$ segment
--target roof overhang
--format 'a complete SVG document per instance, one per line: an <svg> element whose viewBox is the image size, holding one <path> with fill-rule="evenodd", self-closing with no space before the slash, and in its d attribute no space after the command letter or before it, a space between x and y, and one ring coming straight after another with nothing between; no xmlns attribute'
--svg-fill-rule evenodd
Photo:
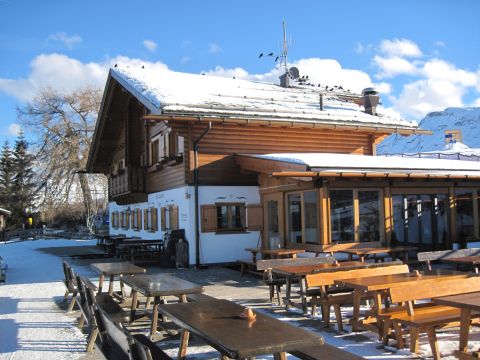
<svg viewBox="0 0 480 360"><path fill-rule="evenodd" d="M409 166L403 166L403 162L395 159L377 156L334 154L301 154L311 158L319 157L314 166L300 160L293 154L289 159L288 154L281 154L281 157L265 155L236 155L237 164L244 170L270 175L276 177L287 177L307 180L313 178L373 178L396 179L472 179L476 180L480 179L480 164L470 162L451 160L423 159L417 159ZM333 157L322 166L321 161L329 156ZM390 166L385 164L385 159L391 162ZM468 169L469 165L473 167ZM406 160L413 160L400 158Z"/></svg>
<svg viewBox="0 0 480 360"><path fill-rule="evenodd" d="M332 130L359 131L382 134L398 134L407 136L415 134L420 135L432 135L431 131L416 128L402 127L393 127L362 122L352 122L348 124L340 122L333 122L329 120L324 121L318 120L287 119L279 118L264 118L257 116L239 116L212 114L207 112L201 113L183 113L165 112L161 114L153 114L144 116L143 119L149 121L179 121L196 123L209 122L223 124L254 125L261 126L286 127L299 128L325 129Z"/></svg>

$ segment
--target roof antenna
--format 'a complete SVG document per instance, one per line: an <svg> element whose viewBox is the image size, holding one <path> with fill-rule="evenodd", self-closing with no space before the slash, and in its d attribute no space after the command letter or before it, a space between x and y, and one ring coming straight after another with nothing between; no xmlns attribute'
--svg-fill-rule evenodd
<svg viewBox="0 0 480 360"><path fill-rule="evenodd" d="M288 48L286 32L286 27L285 20L283 20L283 46L282 53L280 56L281 62L283 62L285 73L279 77L280 81L280 85L283 87L288 88L289 86L290 79L299 79L299 71L295 66L288 70Z"/></svg>
<svg viewBox="0 0 480 360"><path fill-rule="evenodd" d="M286 27L285 20L283 20L283 42L282 59L284 63L285 72L288 72L288 65L287 61L288 53L288 49L286 33Z"/></svg>

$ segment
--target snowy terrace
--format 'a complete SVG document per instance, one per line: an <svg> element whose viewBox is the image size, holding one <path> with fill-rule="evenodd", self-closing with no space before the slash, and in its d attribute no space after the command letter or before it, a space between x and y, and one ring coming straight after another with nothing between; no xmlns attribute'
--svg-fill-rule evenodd
<svg viewBox="0 0 480 360"><path fill-rule="evenodd" d="M0 254L9 265L6 284L0 286L0 359L100 359L104 357L96 350L90 354L85 354L86 336L76 325L79 312L69 314L65 313L66 304L62 300L65 290L61 265L62 254L75 254L75 246L93 246L96 242L89 240L37 240L0 244ZM333 329L324 329L318 319L303 316L299 310L285 311L283 307L274 306L264 302L268 297L268 290L259 279L246 276L241 278L239 272L229 269L213 267L205 270L167 270L178 276L205 286L207 294L252 306L269 315L303 328L321 334L327 343L371 359L400 359L419 358L406 350L395 352L381 348L375 334L368 332L339 334ZM454 359L453 352L458 347L458 330L439 332L440 348L444 359ZM188 359L211 359L218 358L218 353L208 346L194 340L189 348ZM99 280L90 268L89 264L100 259L80 260L68 259L74 270L96 282ZM158 341L158 345L171 356L175 357L179 342L178 336ZM470 338L470 345L476 348L480 347L480 334L476 328ZM426 337L421 337L421 350L426 358L430 351ZM344 308L344 317L351 315L351 308ZM163 271L157 268L148 267L147 272ZM143 329L135 329L148 334L148 326ZM258 359L270 359L272 356L265 356ZM288 359L296 359L292 355Z"/></svg>

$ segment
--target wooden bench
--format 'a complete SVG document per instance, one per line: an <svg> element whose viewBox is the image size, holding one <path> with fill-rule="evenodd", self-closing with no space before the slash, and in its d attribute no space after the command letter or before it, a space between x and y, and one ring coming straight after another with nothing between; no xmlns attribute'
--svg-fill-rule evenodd
<svg viewBox="0 0 480 360"><path fill-rule="evenodd" d="M312 252L316 254L329 254L332 256L337 252L341 252L347 249L354 248L360 248L364 247L367 248L378 247L382 247L381 242L377 241L373 242L353 242L345 243L323 244L300 244L292 243L288 245L293 248L298 248L305 249L305 251Z"/></svg>
<svg viewBox="0 0 480 360"><path fill-rule="evenodd" d="M431 270L431 262L434 261L451 258L457 258L469 256L480 256L480 248L469 248L471 249L447 250L443 251L423 252L419 252L417 255L419 262L424 262L427 266L428 270Z"/></svg>
<svg viewBox="0 0 480 360"><path fill-rule="evenodd" d="M0 282L6 283L6 274L8 267L8 266L4 261L2 257L0 257Z"/></svg>
<svg viewBox="0 0 480 360"><path fill-rule="evenodd" d="M305 360L356 360L365 359L362 357L354 354L325 343L321 346L307 348L297 351L293 351L289 353L300 359Z"/></svg>
<svg viewBox="0 0 480 360"><path fill-rule="evenodd" d="M195 293L193 294L187 294L186 297L188 302L209 301L217 299L213 297L203 293Z"/></svg>
<svg viewBox="0 0 480 360"><path fill-rule="evenodd" d="M260 273L256 271L256 263L251 260L237 260L237 263L240 264L240 271L242 278L245 274L250 273L254 275L259 275Z"/></svg>
<svg viewBox="0 0 480 360"><path fill-rule="evenodd" d="M414 301L429 299L436 297L460 294L464 293L480 291L480 277L474 276L463 279L444 280L437 282L433 287L431 283L424 286L405 286L390 288L389 293L392 303L406 303L405 308L396 313L391 315L389 319L385 319L384 326L384 343L388 342L388 333L392 327L395 331L395 335L398 347L403 348L403 337L402 326L409 326L410 336L410 351L416 353L418 349L419 334L423 332L427 333L432 352L434 359L440 359L440 354L436 337L436 329L441 328L458 325L460 318L460 309L441 305L414 306Z"/></svg>
<svg viewBox="0 0 480 360"><path fill-rule="evenodd" d="M62 261L62 265L64 274L64 279L63 281L66 287L66 291L64 295L64 300L67 300L69 295L72 294L71 300L67 308L67 312L71 312L76 302L76 298L78 291L75 277L73 271L71 267L66 261Z"/></svg>
<svg viewBox="0 0 480 360"><path fill-rule="evenodd" d="M77 301L81 311L81 315L78 326L79 328L83 328L86 323L89 327L89 334L87 338L87 353L93 350L98 333L98 327L94 317L94 303L95 305L94 297L95 299L94 293L97 287L87 278L80 277L77 273L76 277L76 281L78 290ZM92 289L92 292L91 292L87 289Z"/></svg>
<svg viewBox="0 0 480 360"><path fill-rule="evenodd" d="M312 317L316 313L316 305L320 305L322 310L322 317L325 327L329 327L330 323L330 307L333 306L337 323L338 330L343 332L343 324L341 314L341 306L353 302L353 293L349 288L337 293L333 292L329 292L329 287L333 286L335 281L356 278L368 277L380 275L387 275L409 273L408 265L402 264L395 262L390 266L384 263L383 266L375 266L364 268L349 270L341 270L333 272L313 274L306 275L306 282L307 294L310 289L319 289L319 291L310 291L311 299ZM371 295L367 293L363 296L368 297Z"/></svg>
<svg viewBox="0 0 480 360"><path fill-rule="evenodd" d="M133 335L123 328L117 325L105 310L98 306L95 310L95 316L98 322L99 332L102 339L102 349L108 359L131 360L172 360L169 356L159 348L144 335Z"/></svg>
<svg viewBox="0 0 480 360"><path fill-rule="evenodd" d="M269 286L269 299L272 303L276 292L278 304L281 305L282 303L281 288L286 282L285 278L272 275L272 269L276 267L287 266L292 266L315 265L319 264L332 263L335 259L331 257L315 257L311 258L296 258L274 259L257 260L256 265L256 270L264 273L264 283Z"/></svg>

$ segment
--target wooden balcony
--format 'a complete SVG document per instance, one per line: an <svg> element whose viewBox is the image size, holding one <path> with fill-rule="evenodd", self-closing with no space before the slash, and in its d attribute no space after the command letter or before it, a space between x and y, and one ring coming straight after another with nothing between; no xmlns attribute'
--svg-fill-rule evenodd
<svg viewBox="0 0 480 360"><path fill-rule="evenodd" d="M115 175L110 175L109 180L109 198L111 201L115 201L119 204L128 204L132 203L143 202L147 200L147 196L145 186L145 173L143 167L126 167L124 170L120 171Z"/></svg>

